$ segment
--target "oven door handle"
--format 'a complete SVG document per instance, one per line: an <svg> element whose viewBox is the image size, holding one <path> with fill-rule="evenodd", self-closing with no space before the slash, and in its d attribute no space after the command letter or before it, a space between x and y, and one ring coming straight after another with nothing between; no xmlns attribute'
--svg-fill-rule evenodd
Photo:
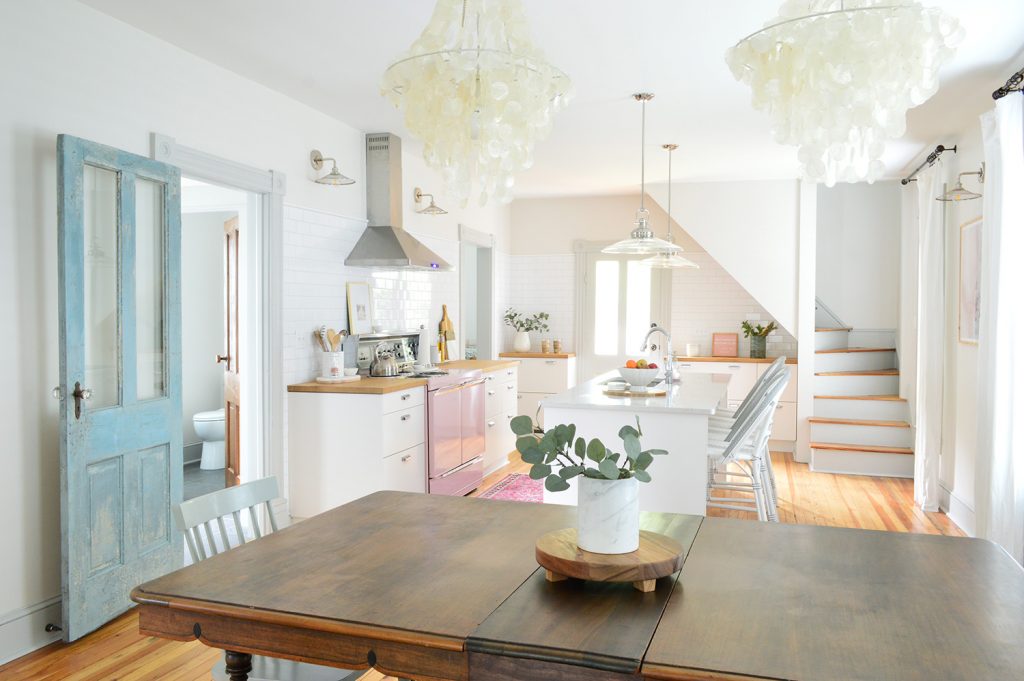
<svg viewBox="0 0 1024 681"><path fill-rule="evenodd" d="M477 385L483 385L487 379L481 378L479 379L475 379L465 383L461 384L460 387L464 388L468 388L473 387Z"/></svg>

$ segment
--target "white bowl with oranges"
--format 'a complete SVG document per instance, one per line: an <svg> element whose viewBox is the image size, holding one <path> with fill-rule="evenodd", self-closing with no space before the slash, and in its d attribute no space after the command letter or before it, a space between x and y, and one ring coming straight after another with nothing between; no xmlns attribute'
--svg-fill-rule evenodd
<svg viewBox="0 0 1024 681"><path fill-rule="evenodd" d="M645 388L656 379L660 371L658 364L650 363L643 359L638 360L629 360L624 367L620 367L618 371L622 379L632 387Z"/></svg>

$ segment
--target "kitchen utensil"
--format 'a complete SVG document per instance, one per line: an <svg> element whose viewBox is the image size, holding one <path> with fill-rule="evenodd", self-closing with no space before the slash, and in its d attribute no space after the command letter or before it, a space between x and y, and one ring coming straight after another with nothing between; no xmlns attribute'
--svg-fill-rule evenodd
<svg viewBox="0 0 1024 681"><path fill-rule="evenodd" d="M327 336L327 328L324 324L319 327L319 335L321 340L321 344L325 352L330 352L331 348L330 343Z"/></svg>
<svg viewBox="0 0 1024 681"><path fill-rule="evenodd" d="M329 349L321 335L319 329L314 329L313 336L316 342L319 346L322 351L327 352L329 351Z"/></svg>
<svg viewBox="0 0 1024 681"><path fill-rule="evenodd" d="M327 331L327 338L332 352L338 352L341 348L342 336L333 329L328 328Z"/></svg>
<svg viewBox="0 0 1024 681"><path fill-rule="evenodd" d="M399 367L392 351L381 344L377 346L374 358L370 366L370 376L375 377L391 377L399 375Z"/></svg>
<svg viewBox="0 0 1024 681"><path fill-rule="evenodd" d="M443 336L444 340L448 341L455 340L456 336L455 335L454 326L448 315L447 306L442 304L442 317L439 326L439 334Z"/></svg>

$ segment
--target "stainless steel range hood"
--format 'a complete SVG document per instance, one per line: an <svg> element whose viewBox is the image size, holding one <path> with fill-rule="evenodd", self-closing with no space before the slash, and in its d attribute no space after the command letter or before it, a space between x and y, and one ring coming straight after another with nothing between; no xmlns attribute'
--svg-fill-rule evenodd
<svg viewBox="0 0 1024 681"><path fill-rule="evenodd" d="M450 271L454 268L439 256L403 229L402 207L403 197L402 190L401 139L395 135L388 133L374 133L366 136L366 176L368 225L344 263L349 266L370 267L388 269L408 269L438 271Z"/></svg>

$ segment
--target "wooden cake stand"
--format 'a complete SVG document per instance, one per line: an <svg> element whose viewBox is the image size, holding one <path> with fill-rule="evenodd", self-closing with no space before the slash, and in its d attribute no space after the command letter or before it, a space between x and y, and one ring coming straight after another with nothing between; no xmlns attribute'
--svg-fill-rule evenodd
<svg viewBox="0 0 1024 681"><path fill-rule="evenodd" d="M657 578L671 575L682 567L684 560L684 548L680 543L669 537L649 531L640 531L639 550L624 554L602 554L585 551L577 547L577 531L574 527L547 533L538 539L536 546L536 560L546 571L547 580L553 582L562 581L571 577L590 581L613 582L632 582L635 588L644 592L654 591Z"/></svg>

